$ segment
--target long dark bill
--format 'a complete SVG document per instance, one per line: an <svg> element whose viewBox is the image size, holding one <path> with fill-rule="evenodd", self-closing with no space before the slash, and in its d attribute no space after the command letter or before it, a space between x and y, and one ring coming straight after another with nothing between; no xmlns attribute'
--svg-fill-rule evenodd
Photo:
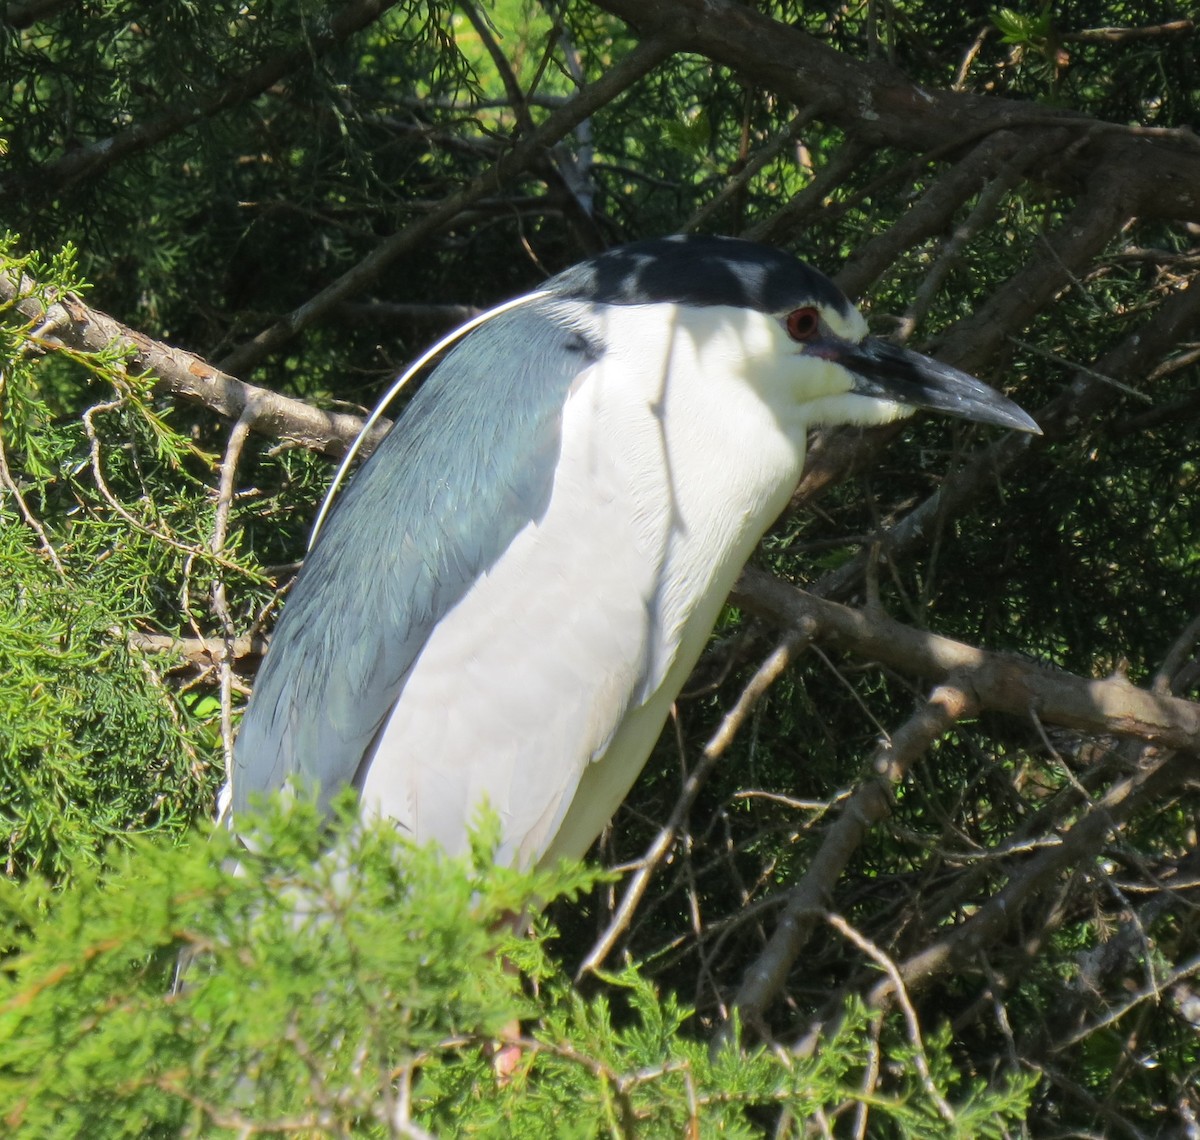
<svg viewBox="0 0 1200 1140"><path fill-rule="evenodd" d="M1038 424L1015 403L975 377L934 359L875 337L867 337L858 345L847 345L836 357L856 378L855 393L886 399L918 408L933 410L968 420L1041 435Z"/></svg>

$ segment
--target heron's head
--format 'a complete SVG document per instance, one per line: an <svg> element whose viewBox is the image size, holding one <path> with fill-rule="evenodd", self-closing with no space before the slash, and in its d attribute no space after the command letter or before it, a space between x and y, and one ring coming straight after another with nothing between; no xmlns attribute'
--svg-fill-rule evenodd
<svg viewBox="0 0 1200 1140"><path fill-rule="evenodd" d="M971 375L916 352L868 334L866 320L825 275L781 251L740 239L700 236L677 236L626 245L574 267L547 284L550 295L602 306L610 313L621 313L621 334L637 343L630 355L649 354L653 344L683 333L694 346L700 369L709 364L741 374L780 419L797 429L821 425L877 425L925 409L982 423L1038 434L1037 424L1013 402Z"/></svg>

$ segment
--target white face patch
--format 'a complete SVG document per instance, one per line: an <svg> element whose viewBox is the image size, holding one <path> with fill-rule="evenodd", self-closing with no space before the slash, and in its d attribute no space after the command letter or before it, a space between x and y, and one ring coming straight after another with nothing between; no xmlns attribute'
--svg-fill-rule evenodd
<svg viewBox="0 0 1200 1140"><path fill-rule="evenodd" d="M886 399L856 393L855 375L841 363L822 353L822 341L827 348L838 340L857 346L868 334L867 321L852 305L846 312L814 302L809 307L819 315L819 326L810 340L794 338L789 331L789 316L797 310L778 315L773 321L779 332L774 339L772 358L765 362L762 375L768 396L773 391L792 401L791 416L806 429L813 427L842 425L871 426L885 424L912 414L914 408Z"/></svg>
<svg viewBox="0 0 1200 1140"><path fill-rule="evenodd" d="M821 324L811 345L788 334L788 313L778 315L731 307L675 308L669 325L694 345L696 366L715 383L737 383L746 397L755 400L797 447L802 447L810 426L840 421L852 423L880 422L881 409L859 406L878 404L853 395L855 378L843 365L822 355L819 344L844 340L856 345L868 331L865 320L853 309L844 315L833 307L812 304ZM901 414L898 409L885 416L887 420Z"/></svg>
<svg viewBox="0 0 1200 1140"><path fill-rule="evenodd" d="M564 304L562 316L599 346L606 365L602 373L636 402L660 410L670 403L681 425L707 417L712 422L700 434L711 433L709 446L701 458L724 452L741 454L748 469L773 466L775 460L766 460L779 447L789 457L781 466L790 468L797 455L802 458L810 427L841 424L880 425L910 414L912 409L891 401L855 393L856 376L839 362L821 354L821 340L831 349L840 340L856 346L867 333L867 323L858 311L811 303L821 322L812 345L790 337L786 317L733 306L641 305L595 306L578 303ZM595 384L596 375L581 374L580 385Z"/></svg>

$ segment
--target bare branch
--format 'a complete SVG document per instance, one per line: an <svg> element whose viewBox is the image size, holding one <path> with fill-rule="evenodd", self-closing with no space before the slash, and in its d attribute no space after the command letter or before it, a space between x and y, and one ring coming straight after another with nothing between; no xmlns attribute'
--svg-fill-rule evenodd
<svg viewBox="0 0 1200 1140"><path fill-rule="evenodd" d="M200 548L178 540L165 529L161 529L148 525L137 518L120 502L109 487L105 475L100 437L95 424L95 417L120 409L124 402L123 398L91 406L81 416L89 444L90 464L94 481L101 496L116 515L135 530L149 537L193 558L208 556L215 564L237 570L241 569L220 554L207 552Z"/></svg>
<svg viewBox="0 0 1200 1140"><path fill-rule="evenodd" d="M767 945L747 970L733 1003L743 1024L759 1027L766 1006L784 985L789 972L822 916L826 902L849 860L872 826L891 813L891 789L902 780L918 757L957 720L974 714L977 705L956 682L935 689L926 703L877 752L872 764L874 774L863 782L843 806L835 823L830 827L803 877L788 893L788 902Z"/></svg>
<svg viewBox="0 0 1200 1140"><path fill-rule="evenodd" d="M808 223L813 216L825 210L827 198L868 155L871 148L861 141L851 138L837 149L832 157L809 184L774 214L747 229L742 237L769 244L781 242Z"/></svg>
<svg viewBox="0 0 1200 1140"><path fill-rule="evenodd" d="M232 663L235 628L228 606L224 575L217 574L212 584L212 606L214 614L222 626L223 640L217 664L220 687L221 717L221 730L226 772L233 772L233 742L232 709L233 673ZM219 556L224 553L235 490L236 472L249 430L249 419L244 413L234 425L230 433L225 455L221 463L217 505L210 546L214 554Z"/></svg>
<svg viewBox="0 0 1200 1140"><path fill-rule="evenodd" d="M990 179L994 179L1000 170L1012 169L1017 174L1020 170L1018 155L1022 153L1017 134L1001 130L983 140L939 177L895 223L859 246L837 275L837 283L851 297L861 296L899 258L923 241L944 231L957 210Z"/></svg>
<svg viewBox="0 0 1200 1140"><path fill-rule="evenodd" d="M116 343L127 349L129 371L149 373L156 377L158 389L202 405L219 415L234 420L245 417L253 431L270 438L286 440L335 457L343 455L362 429L363 419L353 415L323 411L308 404L244 382L213 367L198 356L147 337L86 304L76 295L59 295L48 308L35 296L36 284L26 274L18 278L0 266L0 308L9 308L32 326L49 325L53 334L46 344L52 348L55 341L77 350L96 353ZM364 452L369 453L391 424L382 420L372 433Z"/></svg>
<svg viewBox="0 0 1200 1140"><path fill-rule="evenodd" d="M576 980L600 968L618 939L627 927L650 882L652 876L676 840L679 830L708 778L749 714L791 662L802 650L807 641L803 634L791 634L771 653L746 686L734 707L726 716L703 750L700 760L689 774L667 821L641 859L610 922L577 971Z"/></svg>
<svg viewBox="0 0 1200 1140"><path fill-rule="evenodd" d="M1158 801L1167 790L1184 780L1195 767L1194 756L1163 755L1129 777L1117 781L1061 838L1061 843L1043 849L1020 867L1005 886L969 918L901 964L900 975L908 990L920 989L961 961L995 942L1020 918L1023 904L1049 881L1098 853L1106 842L1136 811ZM877 1008L891 1004L894 984L889 980L874 987L868 1003Z"/></svg>
<svg viewBox="0 0 1200 1140"><path fill-rule="evenodd" d="M998 131L1018 128L1027 134L1062 126L1069 128L1083 145L1051 156L1037 168L1038 179L1072 194L1102 176L1120 178L1131 214L1200 221L1200 198L1193 190L1200 182L1200 150L1180 132L1147 134L1145 129L1101 123L1085 115L995 96L920 87L885 62L855 60L814 39L798 26L773 19L733 0L597 0L598 5L650 36L670 26L676 51L695 51L753 78L754 83L805 107L820 97L831 100L827 120L853 136L919 153L963 147Z"/></svg>
<svg viewBox="0 0 1200 1140"><path fill-rule="evenodd" d="M1044 245L1033 250L1023 270L1003 283L972 315L956 323L940 341L939 356L970 373L982 371L1010 334L1027 325L1061 290L1072 282L1074 274L1092 262L1131 215L1127 187L1117 180L1097 177Z"/></svg>
<svg viewBox="0 0 1200 1140"><path fill-rule="evenodd" d="M128 634L127 641L131 648L143 652L180 655L190 666L212 667L223 650L237 660L252 657L261 657L266 651L269 639L261 634L246 635L235 638L227 647L222 638L180 638L142 631L134 631Z"/></svg>
<svg viewBox="0 0 1200 1140"><path fill-rule="evenodd" d="M1061 33L1059 37L1063 42L1121 43L1138 40L1155 39L1169 36L1189 34L1196 29L1196 22L1191 19L1182 19L1157 25L1130 28L1104 27Z"/></svg>
<svg viewBox="0 0 1200 1140"><path fill-rule="evenodd" d="M735 195L790 146L794 145L800 138L803 130L819 113L820 105L804 108L793 117L786 126L749 158L742 167L713 197L694 212L690 218L679 227L679 232L684 233L694 232L704 225Z"/></svg>
<svg viewBox="0 0 1200 1140"><path fill-rule="evenodd" d="M1020 180L1024 170L1040 156L1049 139L1039 139L1035 144L1024 147L1000 173L985 184L968 216L941 245L935 260L923 277L895 333L895 338L902 342L908 340L927 314L950 271L958 264L967 245L996 220L1004 200Z"/></svg>
<svg viewBox="0 0 1200 1140"><path fill-rule="evenodd" d="M1126 736L1190 754L1200 748L1200 704L1140 689L1120 675L1097 681L1050 668L1014 656L992 653L898 623L879 611L858 611L814 597L755 568L746 568L732 593L736 603L801 632L816 628L815 641L833 644L864 658L885 664L904 675L943 681L953 675L966 687L981 707L1027 719L1031 708L1045 721L1094 734Z"/></svg>
<svg viewBox="0 0 1200 1140"><path fill-rule="evenodd" d="M934 1082L925 1050L918 1017L906 991L896 963L869 939L858 931L839 915L830 913L825 916L826 922L866 954L886 972L893 986L897 1001L903 1012L910 1044L913 1050L913 1059L923 1086L945 1121L954 1125L956 1115Z"/></svg>

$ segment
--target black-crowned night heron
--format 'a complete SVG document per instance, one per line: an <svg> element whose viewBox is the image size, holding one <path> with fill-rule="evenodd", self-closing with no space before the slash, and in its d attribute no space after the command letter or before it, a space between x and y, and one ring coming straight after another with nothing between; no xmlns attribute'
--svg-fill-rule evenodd
<svg viewBox="0 0 1200 1140"><path fill-rule="evenodd" d="M338 499L303 566L274 634L237 740L233 778L234 818L254 795L290 785L314 789L323 802L351 783L368 809L390 817L412 838L461 853L480 805L487 801L502 821L500 859L522 865L585 854L640 772L742 566L797 484L813 425L881 425L919 407L1026 432L1038 428L1017 406L972 376L868 335L864 318L825 276L782 252L728 237L674 237L628 245L584 262L475 322L428 378L397 424Z"/></svg>

